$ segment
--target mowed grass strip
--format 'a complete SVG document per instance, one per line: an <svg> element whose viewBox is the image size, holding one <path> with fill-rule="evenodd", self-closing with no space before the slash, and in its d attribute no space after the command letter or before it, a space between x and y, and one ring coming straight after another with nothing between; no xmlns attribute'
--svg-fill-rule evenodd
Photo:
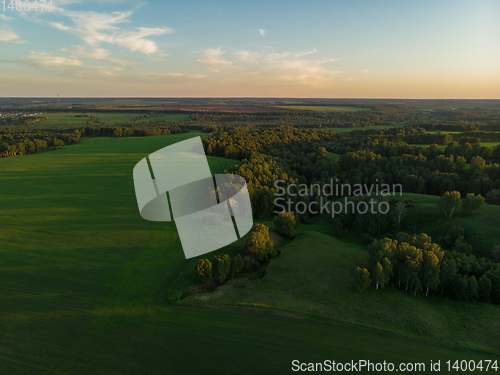
<svg viewBox="0 0 500 375"><path fill-rule="evenodd" d="M104 138L86 139L80 144L58 150L0 160L0 354L1 372L9 374L46 373L82 374L147 374L290 373L292 360L319 361L332 358L345 361L358 358L399 362L429 358L458 359L481 358L478 354L458 351L398 336L376 333L357 327L347 327L262 315L179 307L167 304L166 297L170 284L188 264L184 257L174 223L153 223L143 220L138 213L131 171L138 160L159 149L197 134L184 134L141 138ZM213 173L220 172L233 162L209 158Z"/></svg>

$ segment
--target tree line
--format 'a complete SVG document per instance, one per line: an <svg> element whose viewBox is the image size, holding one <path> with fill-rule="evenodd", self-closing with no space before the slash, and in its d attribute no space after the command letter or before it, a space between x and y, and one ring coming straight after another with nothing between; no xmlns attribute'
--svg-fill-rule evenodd
<svg viewBox="0 0 500 375"><path fill-rule="evenodd" d="M367 267L356 267L355 272L355 283L358 290L363 291L371 285L377 290L387 286L398 287L414 294L437 295L463 301L474 301L500 303L500 263L495 263L482 258L476 258L473 254L468 255L454 250L450 251L444 250L437 244L432 242L431 237L423 233L416 236L411 236L406 233L398 233L395 239L386 238L379 240L374 240L368 247L369 254Z"/></svg>

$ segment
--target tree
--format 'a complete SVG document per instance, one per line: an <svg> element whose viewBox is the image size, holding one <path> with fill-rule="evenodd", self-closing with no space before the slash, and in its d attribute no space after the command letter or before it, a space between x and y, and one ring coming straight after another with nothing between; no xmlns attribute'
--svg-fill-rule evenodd
<svg viewBox="0 0 500 375"><path fill-rule="evenodd" d="M477 195L477 196L472 193L468 193L465 199L463 199L462 206L462 213L466 215L471 215L475 212L485 203L485 199L480 195Z"/></svg>
<svg viewBox="0 0 500 375"><path fill-rule="evenodd" d="M296 236L297 220L293 214L286 211L274 217L274 224L277 231L282 235L287 238L291 239Z"/></svg>
<svg viewBox="0 0 500 375"><path fill-rule="evenodd" d="M471 164L470 162L471 168L481 171L484 169L486 163L484 159L479 156L476 156L471 159Z"/></svg>
<svg viewBox="0 0 500 375"><path fill-rule="evenodd" d="M366 268L363 268L357 267L355 271L355 281L356 287L359 292L362 292L368 288L371 282L370 273Z"/></svg>
<svg viewBox="0 0 500 375"><path fill-rule="evenodd" d="M403 220L407 213L406 205L405 202L398 202L395 207L394 212L394 218L396 229L399 232L402 220Z"/></svg>
<svg viewBox="0 0 500 375"><path fill-rule="evenodd" d="M382 262L383 272L383 281L382 286L388 285L389 282L393 274L393 267L391 263L388 258L384 258Z"/></svg>
<svg viewBox="0 0 500 375"><path fill-rule="evenodd" d="M478 300L482 302L490 302L491 298L492 284L491 280L485 275L483 274L479 279L478 286L479 290L478 291Z"/></svg>
<svg viewBox="0 0 500 375"><path fill-rule="evenodd" d="M423 276L422 279L423 283L423 287L426 288L426 296L428 295L428 291L436 288L439 284L440 279L439 278L440 269L439 264L439 260L438 256L431 251L424 251L423 254L422 272Z"/></svg>
<svg viewBox="0 0 500 375"><path fill-rule="evenodd" d="M477 300L478 296L479 288L478 283L475 276L470 276L468 280L468 299L473 300Z"/></svg>
<svg viewBox="0 0 500 375"><path fill-rule="evenodd" d="M438 203L438 207L441 212L444 212L445 216L451 219L453 215L458 209L460 205L461 200L460 199L461 197L460 192L456 191L451 192L447 191L440 199Z"/></svg>
<svg viewBox="0 0 500 375"><path fill-rule="evenodd" d="M452 284L452 288L453 296L456 300L466 300L468 296L468 277L464 275L464 276L457 275L453 280Z"/></svg>
<svg viewBox="0 0 500 375"><path fill-rule="evenodd" d="M491 204L500 205L500 189L495 189L491 190L485 194L485 199L488 204Z"/></svg>
<svg viewBox="0 0 500 375"><path fill-rule="evenodd" d="M213 278L212 270L212 266L211 262L207 259L199 259L196 265L196 275L199 281L205 283L209 281Z"/></svg>
<svg viewBox="0 0 500 375"><path fill-rule="evenodd" d="M461 173L463 170L464 165L466 164L466 160L465 158L461 156L457 156L456 160L455 158L455 163L457 168L457 172Z"/></svg>
<svg viewBox="0 0 500 375"><path fill-rule="evenodd" d="M214 276L216 281L220 284L224 283L229 275L231 268L231 260L229 256L230 255L225 254L223 255L214 257Z"/></svg>
<svg viewBox="0 0 500 375"><path fill-rule="evenodd" d="M58 148L60 148L64 146L64 142L60 139L56 138L54 138L52 143L53 147Z"/></svg>
<svg viewBox="0 0 500 375"><path fill-rule="evenodd" d="M456 263L454 259L450 259L452 260L444 260L440 268L440 273L439 273L441 289L441 294L442 296L448 284L453 282L453 281L457 276L457 270Z"/></svg>
<svg viewBox="0 0 500 375"><path fill-rule="evenodd" d="M382 265L378 262L377 263L373 271L374 279L376 286L377 291L379 288L379 284L382 284L383 286L384 278L384 270Z"/></svg>
<svg viewBox="0 0 500 375"><path fill-rule="evenodd" d="M273 242L270 240L269 233L269 229L267 226L260 224L256 224L253 231L250 236L247 240L247 245L246 250L249 255L255 260L259 262L263 261L276 255Z"/></svg>
<svg viewBox="0 0 500 375"><path fill-rule="evenodd" d="M422 250L414 246L407 243L402 243L397 250L401 252L402 260L400 278L406 285L405 291L407 291L413 287L415 287L415 292L420 286L421 282L419 278L422 261Z"/></svg>
<svg viewBox="0 0 500 375"><path fill-rule="evenodd" d="M35 139L35 147L37 151L41 151L48 147L46 141L37 139L36 141Z"/></svg>
<svg viewBox="0 0 500 375"><path fill-rule="evenodd" d="M237 254L233 259L231 263L231 273L234 275L238 274L243 269L244 265L244 261L240 254Z"/></svg>

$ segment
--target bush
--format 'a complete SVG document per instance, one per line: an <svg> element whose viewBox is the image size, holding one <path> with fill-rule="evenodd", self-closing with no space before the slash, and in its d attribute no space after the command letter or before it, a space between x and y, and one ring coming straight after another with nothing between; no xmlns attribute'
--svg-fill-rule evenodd
<svg viewBox="0 0 500 375"><path fill-rule="evenodd" d="M485 194L485 199L488 204L500 205L500 189L494 189L492 190L491 190Z"/></svg>
<svg viewBox="0 0 500 375"><path fill-rule="evenodd" d="M475 196L473 193L469 193L463 201L462 206L462 213L465 215L471 215L475 212L485 203L485 199L480 195Z"/></svg>
<svg viewBox="0 0 500 375"><path fill-rule="evenodd" d="M291 239L296 236L296 230L298 222L293 214L286 211L285 211L274 218L274 224L277 231L282 235L287 238Z"/></svg>
<svg viewBox="0 0 500 375"><path fill-rule="evenodd" d="M197 261L196 270L196 275L199 281L203 283L205 283L209 281L213 278L212 270L212 266L211 262L207 259L201 259Z"/></svg>
<svg viewBox="0 0 500 375"><path fill-rule="evenodd" d="M251 235L247 240L247 245L246 250L249 255L256 261L261 262L272 257L276 255L273 242L270 240L269 233L269 229L267 226L260 224L256 224L254 229Z"/></svg>
<svg viewBox="0 0 500 375"><path fill-rule="evenodd" d="M438 209L446 215L450 220L455 213L459 211L461 203L461 197L460 192L456 191L447 191L440 199L438 203Z"/></svg>
<svg viewBox="0 0 500 375"><path fill-rule="evenodd" d="M370 273L366 268L363 268L357 267L355 271L355 281L356 287L359 292L363 292L365 290L369 287L371 282Z"/></svg>
<svg viewBox="0 0 500 375"><path fill-rule="evenodd" d="M223 255L214 257L214 276L216 281L220 284L224 283L228 277L231 269L231 260L229 256L230 255L225 254Z"/></svg>
<svg viewBox="0 0 500 375"><path fill-rule="evenodd" d="M237 254L233 259L231 263L231 271L232 275L235 275L241 272L243 269L245 265L245 263L243 259L240 254Z"/></svg>

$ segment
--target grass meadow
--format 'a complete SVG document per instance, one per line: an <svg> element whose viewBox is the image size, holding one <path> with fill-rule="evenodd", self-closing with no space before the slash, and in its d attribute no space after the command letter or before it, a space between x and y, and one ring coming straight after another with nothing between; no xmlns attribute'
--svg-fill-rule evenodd
<svg viewBox="0 0 500 375"><path fill-rule="evenodd" d="M268 269L268 274L253 285L243 280L228 283L220 299L230 293L244 303L240 307L230 303L230 309L208 309L170 304L166 297L178 277L193 262L185 260L174 223L155 223L142 220L137 209L132 176L133 166L145 156L163 147L196 135L189 134L134 138L92 138L62 149L23 156L0 159L0 372L7 374L151 374L290 373L292 360L311 361L365 359L394 362L491 358L483 353L470 350L486 348L499 339L492 334L498 329L498 308L468 304L457 305L455 311L444 301L412 299L403 293L372 292L365 296L352 293L348 281L337 281L350 273L353 265L364 258L364 249L333 238L327 234L312 231L291 243ZM460 321L459 332L471 332L470 347L462 345L461 333L453 333L456 343L441 335L453 331L444 318L443 311L453 312L452 321ZM212 173L221 172L237 161L209 157ZM309 307L304 305L304 296L315 287L317 301ZM406 318L397 316L397 311L408 311L413 305L417 310ZM478 337L488 323L490 330L483 342ZM292 319L270 315L287 310ZM304 263L303 272L292 274L298 262ZM377 329L390 323L394 319L394 330ZM364 313L370 325L356 323ZM309 317L320 321L302 319L302 308ZM317 285L318 277L326 280L325 285ZM389 315L378 322L386 311ZM479 331L471 331L475 323Z"/></svg>
<svg viewBox="0 0 500 375"><path fill-rule="evenodd" d="M314 224L302 225L302 235L280 248L282 254L267 265L265 277L255 280L244 276L231 280L213 292L186 296L176 302L182 305L216 308L255 310L298 318L339 322L352 326L360 326L369 331L379 331L404 337L425 340L465 350L469 349L500 354L500 306L480 303L450 301L437 296L427 297L389 288L377 292L373 287L361 294L355 291L353 276L355 267L366 265L367 255L366 247L358 244L347 234L343 239L331 236L331 222L322 221ZM428 233L435 239L446 234L451 225L461 225L465 230L467 242L474 244L479 253L500 242L500 230L490 224L498 221L500 206L484 205L476 216L469 218L443 219L436 209L438 197L412 194L404 194L404 199L413 199L414 207L410 208L403 230L411 234L416 227L416 233ZM194 262L176 282L178 287L197 283L192 274ZM227 253L234 254L236 249L228 249ZM239 246L240 253L244 248L243 241ZM264 223L273 228L272 222Z"/></svg>

